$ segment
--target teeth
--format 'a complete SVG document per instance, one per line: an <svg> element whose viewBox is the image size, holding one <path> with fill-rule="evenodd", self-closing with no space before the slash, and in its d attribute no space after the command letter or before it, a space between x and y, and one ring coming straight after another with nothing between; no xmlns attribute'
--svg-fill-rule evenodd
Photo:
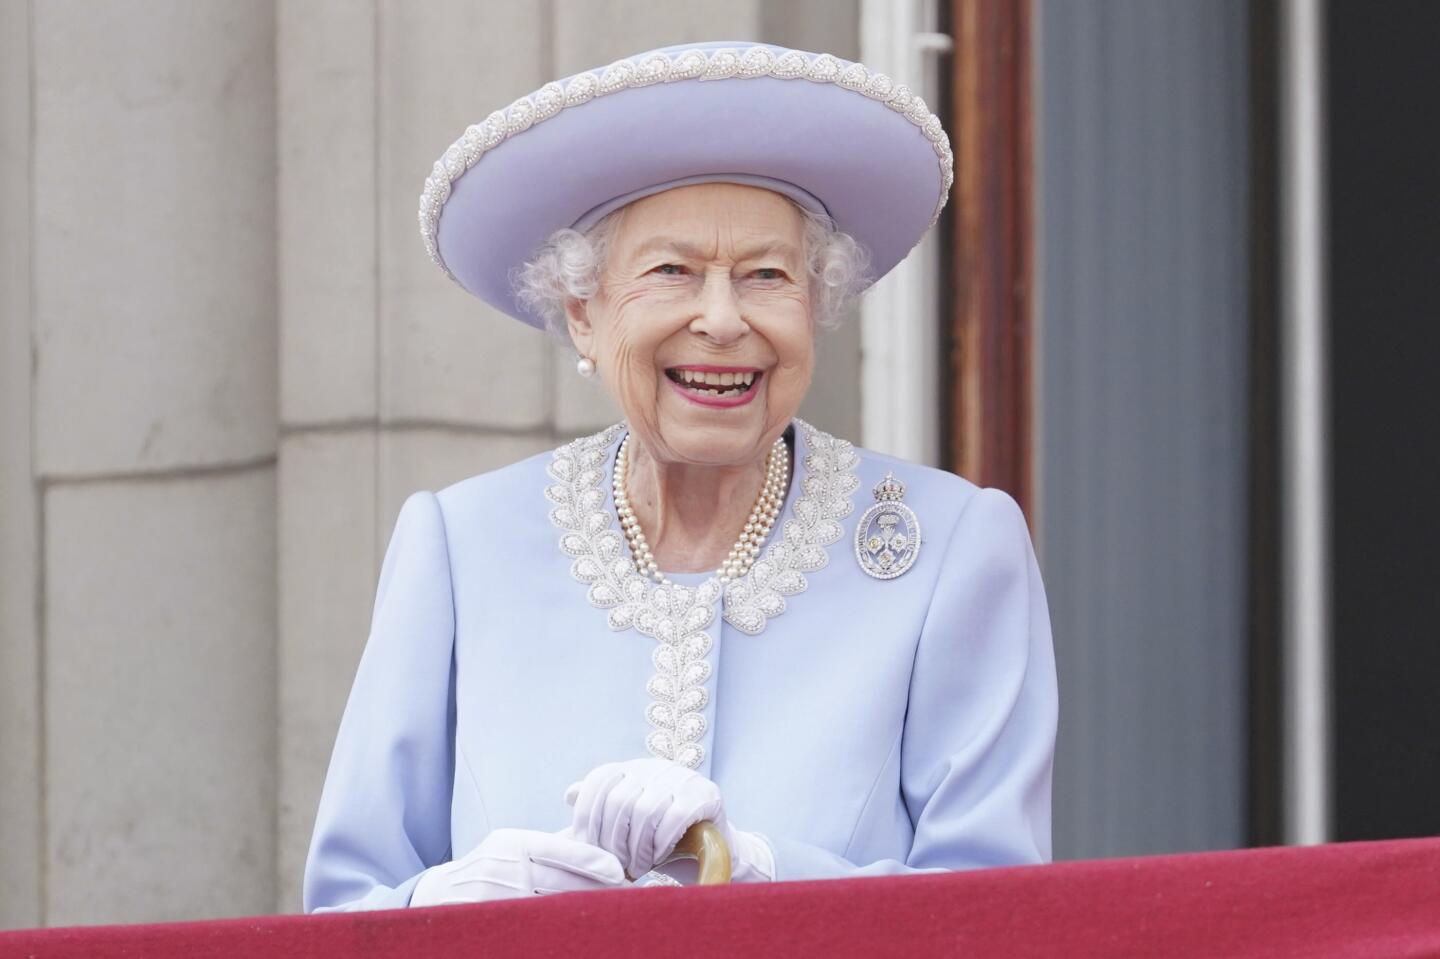
<svg viewBox="0 0 1440 959"><path fill-rule="evenodd" d="M688 369L677 370L680 379L687 384L694 384L714 387L749 386L754 382L755 372L726 372L722 373L697 371Z"/></svg>

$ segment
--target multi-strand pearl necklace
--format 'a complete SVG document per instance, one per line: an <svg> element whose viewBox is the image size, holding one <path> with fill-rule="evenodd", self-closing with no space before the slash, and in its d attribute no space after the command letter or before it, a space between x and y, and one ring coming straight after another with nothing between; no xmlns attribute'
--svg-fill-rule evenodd
<svg viewBox="0 0 1440 959"><path fill-rule="evenodd" d="M765 480L756 502L735 545L715 573L722 585L743 577L758 557L765 539L773 527L782 506L789 478L788 449L783 437L776 440L769 453ZM638 572L664 585L674 585L659 569L628 496L627 487L630 438L628 434L617 451L613 479L613 492L616 509Z"/></svg>

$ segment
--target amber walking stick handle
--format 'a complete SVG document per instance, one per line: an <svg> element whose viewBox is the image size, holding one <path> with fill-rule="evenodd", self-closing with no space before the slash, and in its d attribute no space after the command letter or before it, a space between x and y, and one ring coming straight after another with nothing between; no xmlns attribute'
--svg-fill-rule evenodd
<svg viewBox="0 0 1440 959"><path fill-rule="evenodd" d="M731 883L732 865L730 851L719 828L712 821L703 820L691 826L675 846L675 855L693 858L698 861L698 884L703 885Z"/></svg>

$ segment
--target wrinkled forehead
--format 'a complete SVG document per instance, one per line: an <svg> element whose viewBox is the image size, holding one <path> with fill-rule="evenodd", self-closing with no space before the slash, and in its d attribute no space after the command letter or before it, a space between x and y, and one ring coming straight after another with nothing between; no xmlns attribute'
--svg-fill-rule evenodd
<svg viewBox="0 0 1440 959"><path fill-rule="evenodd" d="M803 252L804 217L799 206L789 197L763 187L731 183L711 182L667 189L633 201L617 210L610 240L614 254L629 257L669 250L694 255L754 256L766 254L797 257Z"/></svg>

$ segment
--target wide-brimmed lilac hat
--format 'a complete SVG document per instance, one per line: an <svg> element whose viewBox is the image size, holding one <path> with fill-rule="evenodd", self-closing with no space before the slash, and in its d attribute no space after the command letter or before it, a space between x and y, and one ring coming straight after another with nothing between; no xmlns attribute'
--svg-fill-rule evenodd
<svg viewBox="0 0 1440 959"><path fill-rule="evenodd" d="M826 213L870 252L873 278L882 276L902 260L939 216L953 180L953 156L942 124L921 98L885 75L831 56L748 42L713 42L670 47L633 56L543 87L467 129L435 165L421 196L419 218L424 244L437 265L469 291L504 312L538 327L543 323L517 300L510 276L555 229L583 229L628 202L678 185L718 181L757 185L780 192L810 210Z"/></svg>

